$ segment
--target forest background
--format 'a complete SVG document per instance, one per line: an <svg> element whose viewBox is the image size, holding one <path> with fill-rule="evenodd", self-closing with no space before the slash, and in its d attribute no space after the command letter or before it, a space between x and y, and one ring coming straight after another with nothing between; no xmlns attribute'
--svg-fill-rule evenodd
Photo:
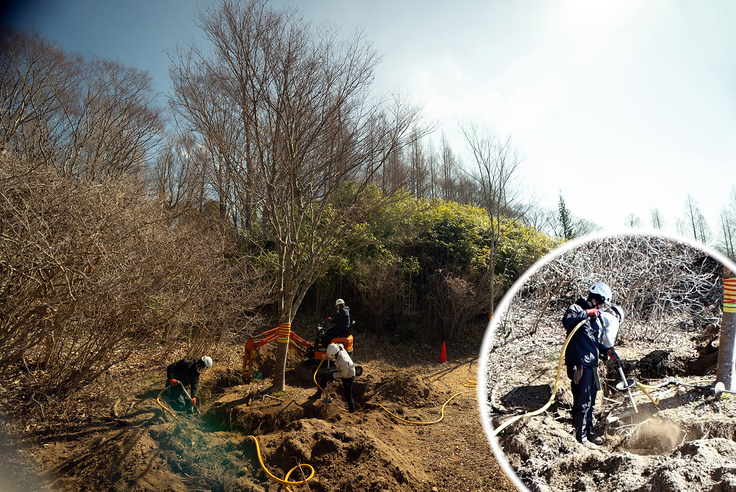
<svg viewBox="0 0 736 492"><path fill-rule="evenodd" d="M196 20L210 44L181 46L171 53L172 91L167 109L157 106L150 74L112 61L69 52L33 32L4 31L1 42L0 149L0 372L17 363L44 369L38 398L53 399L76 391L143 347L185 344L192 356L225 343L240 343L252 333L286 322L309 337L316 323L332 312L335 297L345 298L361 329L400 344L418 339L454 340L473 324L485 323L503 294L528 267L560 243L598 229L595 223L575 218L560 194L558 210L540 210L517 177L523 162L511 139L468 120L459 126L473 161L463 163L443 137L437 150L425 142L433 127L401 94L378 94L372 89L373 72L380 59L360 32L345 36L337 29L305 23L294 11L273 9L265 1L224 2L201 9ZM685 215L678 219L678 232L717 247L733 260L736 213L736 189L722 213L719 231L713 235L692 197L687 198ZM654 210L651 226L656 229L662 218ZM283 386L283 367L273 384ZM633 215L629 227L642 225Z"/></svg>

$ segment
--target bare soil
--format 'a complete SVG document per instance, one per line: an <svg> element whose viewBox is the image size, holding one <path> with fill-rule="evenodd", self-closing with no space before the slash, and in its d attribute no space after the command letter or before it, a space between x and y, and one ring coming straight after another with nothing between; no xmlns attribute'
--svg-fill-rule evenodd
<svg viewBox="0 0 736 492"><path fill-rule="evenodd" d="M718 400L708 388L715 382L714 366L706 367L694 362L702 359L702 336L673 330L652 343L620 341L617 351L623 360L625 375L653 388L644 388L659 404L654 404L638 385L630 389L639 413L633 413L627 391L616 390L616 386L621 380L616 366L610 361L600 366L601 388L596 405L596 431L604 440L604 445L592 450L580 445L574 438L570 413L572 399L564 366L554 403L542 414L522 419L499 432L498 442L506 460L524 485L531 491L642 492L708 491L713 492L736 491L736 399L724 396ZM489 399L486 409L495 427L512 416L538 409L548 401L556 378L560 351L564 343L564 331L556 323L541 327L535 336L517 340L492 353L489 360L487 384Z"/></svg>
<svg viewBox="0 0 736 492"><path fill-rule="evenodd" d="M378 340L357 339L355 357L365 373L355 381L354 394L360 410L353 414L347 413L339 381L331 386L331 403L313 397L316 387L295 369L300 360L293 352L290 358L286 392L274 393L271 388L268 347L258 357L265 379L246 382L242 380L242 351L236 347L214 354L215 366L203 375L200 389L201 415L169 414L157 401L164 386L166 365L184 355L173 349L165 360L140 353L135 361L113 367L99 383L69 401L55 401L32 392L36 372L22 363L0 381L0 459L0 492L46 490L75 491L275 491L283 488L266 476L258 461L252 436L257 437L264 463L273 474L283 478L288 470L303 462L315 467L315 478L292 490L331 491L420 491L443 490L472 491L516 491L495 460L482 429L474 391L465 385L476 376L477 343L466 346L448 346L448 363L439 364L439 347L400 347ZM432 421L439 418L445 401L461 391L444 409L444 420L434 425L409 425L389 415L378 404L407 420ZM301 470L292 473L290 480L302 480Z"/></svg>

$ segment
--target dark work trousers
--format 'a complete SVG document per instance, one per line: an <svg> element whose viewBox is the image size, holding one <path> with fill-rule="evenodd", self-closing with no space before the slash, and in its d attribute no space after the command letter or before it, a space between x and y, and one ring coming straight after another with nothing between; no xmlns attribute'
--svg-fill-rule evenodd
<svg viewBox="0 0 736 492"><path fill-rule="evenodd" d="M352 413L355 411L355 406L352 391L353 384L355 377L347 378L339 378L339 374L336 369L332 369L322 377L320 386L326 388L328 380L337 379L341 379L342 381L343 391L344 397L347 403L349 412Z"/></svg>
<svg viewBox="0 0 736 492"><path fill-rule="evenodd" d="M344 397L347 403L349 411L352 414L355 410L355 406L353 398L352 390L353 384L355 378L354 377L350 378L342 378L342 382L344 394Z"/></svg>
<svg viewBox="0 0 736 492"><path fill-rule="evenodd" d="M168 395L170 400L172 404L172 409L179 411L184 411L188 409L192 402L186 398L184 391L181 386L177 385L178 386L168 386Z"/></svg>
<svg viewBox="0 0 736 492"><path fill-rule="evenodd" d="M576 439L580 441L588 436L594 434L594 428L593 413L597 392L600 388L597 367L583 366L583 373L579 382L575 383L573 379L573 366L568 366L567 371L571 381L571 386L573 397L572 417L576 435Z"/></svg>

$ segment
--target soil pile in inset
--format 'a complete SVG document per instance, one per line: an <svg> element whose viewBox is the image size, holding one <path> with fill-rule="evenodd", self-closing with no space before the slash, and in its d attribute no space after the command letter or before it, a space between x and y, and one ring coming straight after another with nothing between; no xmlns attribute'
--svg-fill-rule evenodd
<svg viewBox="0 0 736 492"><path fill-rule="evenodd" d="M652 418L637 426L635 432L625 441L624 446L629 451L633 453L645 455L662 454L669 454L681 443L684 432L677 424L656 418Z"/></svg>

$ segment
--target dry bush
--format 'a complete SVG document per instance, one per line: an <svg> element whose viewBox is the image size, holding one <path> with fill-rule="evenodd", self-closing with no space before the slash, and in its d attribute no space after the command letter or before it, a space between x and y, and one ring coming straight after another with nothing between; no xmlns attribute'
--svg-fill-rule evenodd
<svg viewBox="0 0 736 492"><path fill-rule="evenodd" d="M387 258L379 258L374 260L356 257L354 261L354 265L349 274L349 278L357 287L361 295L363 304L370 310L373 330L377 332L400 311L399 307L401 300L407 296L407 286L402 280L399 261L393 257Z"/></svg>
<svg viewBox="0 0 736 492"><path fill-rule="evenodd" d="M439 270L434 278L435 304L443 329L443 336L445 340L453 339L469 326L471 320L486 308L483 302L479 302L475 289L472 283L445 270Z"/></svg>
<svg viewBox="0 0 736 492"><path fill-rule="evenodd" d="M3 30L0 34L0 150L6 150L23 159L26 164L54 166L64 174L92 181L138 173L146 162L163 128L162 116L155 104L156 95L152 77L146 72L111 61L67 52L34 32Z"/></svg>
<svg viewBox="0 0 736 492"><path fill-rule="evenodd" d="M512 300L497 332L497 343L533 333L543 318L559 322L566 307L581 296L585 296L590 285L599 281L606 281L614 291L613 303L624 307L627 322L622 326L622 333L629 338L653 339L662 332L664 326L688 329L697 329L719 321L722 290L721 264L702 251L687 244L663 237L650 235L620 235L589 241L554 258L530 276ZM521 319L521 312L533 315L533 321L528 317Z"/></svg>
<svg viewBox="0 0 736 492"><path fill-rule="evenodd" d="M233 243L217 224L197 217L170 217L160 205L147 199L143 188L134 182L117 180L86 184L64 176L50 166L31 171L6 157L0 163L0 372L21 359L45 371L42 383L49 392L67 393L90 381L143 346L176 339L201 348L218 341L236 326L242 313L260 302L260 288L247 283L240 263L232 259Z"/></svg>

